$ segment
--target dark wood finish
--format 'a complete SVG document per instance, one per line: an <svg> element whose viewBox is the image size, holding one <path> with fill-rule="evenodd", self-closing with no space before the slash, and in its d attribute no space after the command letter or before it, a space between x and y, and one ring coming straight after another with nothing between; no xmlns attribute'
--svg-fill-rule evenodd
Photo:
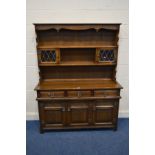
<svg viewBox="0 0 155 155"><path fill-rule="evenodd" d="M95 128L110 128L117 129L117 123L120 94L120 90L122 87L116 80L116 73L118 49L118 37L120 24L35 24L35 28L37 37L37 50L39 73L40 79L38 84L35 89L37 91L38 111L39 109L40 129L41 133L48 130L76 129ZM45 54L46 60L42 59L40 54L45 51ZM53 55L47 51L55 51Z"/></svg>

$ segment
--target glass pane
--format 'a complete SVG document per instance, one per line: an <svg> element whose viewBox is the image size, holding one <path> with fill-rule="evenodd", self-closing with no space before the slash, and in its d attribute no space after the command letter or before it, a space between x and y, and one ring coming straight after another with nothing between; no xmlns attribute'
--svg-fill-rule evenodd
<svg viewBox="0 0 155 155"><path fill-rule="evenodd" d="M45 51L41 51L41 61L44 62L56 62L56 51L54 50L47 50Z"/></svg>
<svg viewBox="0 0 155 155"><path fill-rule="evenodd" d="M102 62L107 61L114 61L114 51L112 50L103 50L105 49L99 51L99 61L104 61Z"/></svg>

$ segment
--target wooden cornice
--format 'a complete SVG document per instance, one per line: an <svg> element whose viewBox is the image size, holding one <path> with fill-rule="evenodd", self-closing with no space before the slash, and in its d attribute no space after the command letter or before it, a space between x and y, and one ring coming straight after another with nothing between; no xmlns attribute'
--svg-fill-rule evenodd
<svg viewBox="0 0 155 155"><path fill-rule="evenodd" d="M54 30L60 31L61 29L72 30L82 30L95 29L97 31L101 30L99 29L114 30L119 30L119 25L121 24L33 24L35 25L35 29L38 31L45 30L56 29Z"/></svg>

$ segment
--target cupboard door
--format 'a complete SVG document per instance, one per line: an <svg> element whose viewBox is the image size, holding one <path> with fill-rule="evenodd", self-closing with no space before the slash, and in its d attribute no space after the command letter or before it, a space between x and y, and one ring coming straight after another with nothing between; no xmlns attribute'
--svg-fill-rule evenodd
<svg viewBox="0 0 155 155"><path fill-rule="evenodd" d="M80 101L82 102L74 101L76 102L69 103L68 106L67 110L68 112L68 125L71 126L84 126L89 125L89 123L91 120L91 116L90 112L89 103L85 102Z"/></svg>
<svg viewBox="0 0 155 155"><path fill-rule="evenodd" d="M114 107L113 102L109 101L105 101L99 100L97 101L95 101L93 108L93 121L94 125L113 125L114 121L114 117L115 111Z"/></svg>
<svg viewBox="0 0 155 155"><path fill-rule="evenodd" d="M116 62L117 58L117 48L110 48L106 47L108 48L97 48L96 51L96 62L100 62L104 63L111 62L111 63Z"/></svg>
<svg viewBox="0 0 155 155"><path fill-rule="evenodd" d="M44 64L59 63L60 61L60 49L56 48L58 49L50 49L42 50L38 50L38 56L39 64Z"/></svg>
<svg viewBox="0 0 155 155"><path fill-rule="evenodd" d="M59 126L64 126L65 124L65 103L60 102L56 103L58 102L54 103L53 102L51 103L46 103L44 106L43 111L44 117L45 127L56 126L56 127Z"/></svg>

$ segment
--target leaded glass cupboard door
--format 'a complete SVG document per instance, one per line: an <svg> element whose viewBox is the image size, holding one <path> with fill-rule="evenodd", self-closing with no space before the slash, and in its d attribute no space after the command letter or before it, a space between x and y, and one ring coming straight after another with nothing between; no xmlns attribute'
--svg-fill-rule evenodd
<svg viewBox="0 0 155 155"><path fill-rule="evenodd" d="M96 51L96 62L108 63L112 63L116 62L117 58L117 49L115 48L97 48Z"/></svg>
<svg viewBox="0 0 155 155"><path fill-rule="evenodd" d="M60 49L42 49L44 50L39 50L38 52L38 56L39 62L40 64L44 64L59 63L60 61Z"/></svg>

